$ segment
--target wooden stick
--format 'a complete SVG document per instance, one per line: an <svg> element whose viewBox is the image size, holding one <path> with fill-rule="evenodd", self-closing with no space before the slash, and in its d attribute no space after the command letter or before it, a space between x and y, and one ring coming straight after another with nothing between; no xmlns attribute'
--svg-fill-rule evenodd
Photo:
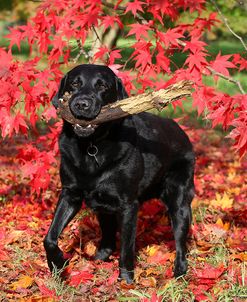
<svg viewBox="0 0 247 302"><path fill-rule="evenodd" d="M71 96L68 92L65 93L62 99L60 99L58 110L58 114L65 120L70 123L75 125L77 124L84 127L96 125L118 119L133 114L135 114L156 108L156 109L160 110L172 102L178 99L182 98L186 96L190 96L192 92L192 87L193 83L189 81L181 81L181 82L171 85L168 88L157 91L145 93L135 96L120 100L102 107L102 108L99 114L95 119L88 121L86 120L76 119L72 114L69 107L69 100Z"/></svg>

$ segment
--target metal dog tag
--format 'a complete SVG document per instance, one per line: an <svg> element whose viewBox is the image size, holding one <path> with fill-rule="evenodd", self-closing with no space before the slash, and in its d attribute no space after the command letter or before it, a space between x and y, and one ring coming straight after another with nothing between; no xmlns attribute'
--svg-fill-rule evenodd
<svg viewBox="0 0 247 302"><path fill-rule="evenodd" d="M98 166L100 166L98 160L96 156L98 153L98 149L95 145L91 144L90 145L89 147L88 145L87 152L90 157L94 157L95 160Z"/></svg>

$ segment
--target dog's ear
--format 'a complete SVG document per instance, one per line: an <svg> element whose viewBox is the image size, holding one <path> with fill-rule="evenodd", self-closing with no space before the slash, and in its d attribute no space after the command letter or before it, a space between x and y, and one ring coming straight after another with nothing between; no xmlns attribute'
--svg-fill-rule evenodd
<svg viewBox="0 0 247 302"><path fill-rule="evenodd" d="M118 100L122 100L123 99L128 98L128 93L127 93L123 84L121 80L122 79L116 78L117 86L117 88Z"/></svg>
<svg viewBox="0 0 247 302"><path fill-rule="evenodd" d="M52 103L55 108L57 109L58 107L59 102L59 98L62 97L63 93L64 93L64 89L66 84L67 75L65 76L64 76L60 82L59 89L58 87L58 92L56 93L52 99Z"/></svg>

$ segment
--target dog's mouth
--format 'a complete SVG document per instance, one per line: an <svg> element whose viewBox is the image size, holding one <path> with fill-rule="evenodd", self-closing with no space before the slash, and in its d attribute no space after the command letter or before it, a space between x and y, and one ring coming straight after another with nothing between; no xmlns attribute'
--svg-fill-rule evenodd
<svg viewBox="0 0 247 302"><path fill-rule="evenodd" d="M93 125L89 124L88 126L84 127L78 124L74 124L73 127L74 132L77 136L82 137L87 137L93 134L97 128L98 127L97 125Z"/></svg>

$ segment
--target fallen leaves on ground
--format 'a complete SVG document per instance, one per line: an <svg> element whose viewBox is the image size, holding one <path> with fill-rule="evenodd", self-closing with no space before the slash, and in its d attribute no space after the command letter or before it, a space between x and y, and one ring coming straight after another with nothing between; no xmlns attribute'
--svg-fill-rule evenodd
<svg viewBox="0 0 247 302"><path fill-rule="evenodd" d="M118 281L119 239L117 250L108 262L92 261L100 239L100 231L96 216L85 207L70 224L61 237L59 244L70 260L70 264L62 274L63 278L59 277L61 273L57 271L52 278L48 269L42 242L51 221L60 186L58 169L54 169L53 186L45 194L43 199L31 197L30 192L21 176L15 156L22 141L18 139L2 146L0 153L0 217L0 301L7 301L93 301L141 301L145 302L176 301L244 301L247 297L246 285L247 281L246 263L247 259L247 219L246 196L247 188L245 171L247 167L246 161L240 161L226 140L222 141L221 136L211 130L186 130L193 141L197 157L196 174L195 180L197 191L193 204L193 219L188 246L189 271L185 277L175 280L172 272L175 255L175 246L169 221L164 205L159 200L152 200L144 204L139 211L137 238L137 256L135 274L135 283L130 285ZM223 300L222 296L229 300Z"/></svg>

